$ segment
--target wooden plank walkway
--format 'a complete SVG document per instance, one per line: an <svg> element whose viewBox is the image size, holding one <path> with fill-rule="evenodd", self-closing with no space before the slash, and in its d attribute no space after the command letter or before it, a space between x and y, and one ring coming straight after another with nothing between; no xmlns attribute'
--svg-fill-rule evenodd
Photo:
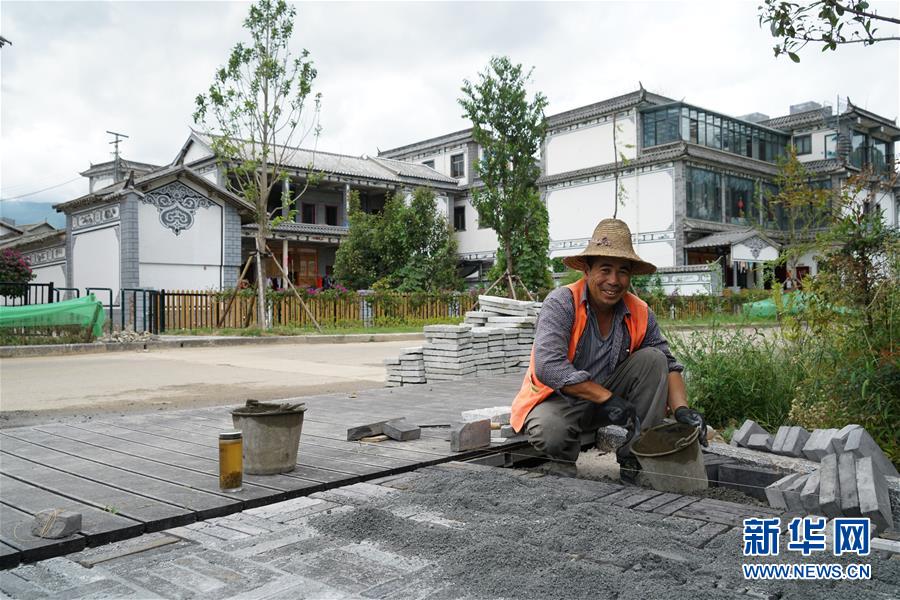
<svg viewBox="0 0 900 600"><path fill-rule="evenodd" d="M370 444L346 441L346 430L352 426L401 416L419 425L446 425L459 419L462 410L510 404L521 382L521 374L500 377L299 398L307 405L296 470L273 476L245 476L242 492L224 493L218 489L218 432L233 429L229 407L98 418L0 430L0 568L51 557L98 545L358 482L484 454L485 450L459 454L451 452L445 427L425 427L419 440ZM82 532L62 540L46 540L30 535L32 515L44 509L70 510L83 513ZM492 442L492 449L512 449L522 442Z"/></svg>

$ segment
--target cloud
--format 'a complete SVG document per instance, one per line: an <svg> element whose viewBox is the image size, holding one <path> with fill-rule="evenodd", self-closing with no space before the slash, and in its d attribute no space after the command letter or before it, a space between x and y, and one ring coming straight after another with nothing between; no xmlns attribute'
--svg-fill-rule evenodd
<svg viewBox="0 0 900 600"><path fill-rule="evenodd" d="M895 42L823 53L807 47L799 65L772 56L773 39L757 23L756 2L448 3L298 3L294 49L308 48L319 72L315 90L323 92L321 150L353 154L372 153L467 127L457 103L463 78L474 79L492 55L507 54L515 61L534 67L534 86L548 96L551 114L635 90L640 80L647 89L729 115L762 112L774 116L787 113L789 104L810 100L833 102L837 94L891 119L900 112L900 62ZM3 2L0 31L14 43L0 51L2 197L10 197L70 180L92 163L110 160L108 129L128 134L122 154L133 160L162 164L171 162L189 132L195 96L210 84L215 68L224 63L233 44L246 38L241 26L249 4L240 2L119 2L101 3ZM86 179L27 198L45 202L61 202L87 192ZM898 12L893 3L876 3L881 12Z"/></svg>

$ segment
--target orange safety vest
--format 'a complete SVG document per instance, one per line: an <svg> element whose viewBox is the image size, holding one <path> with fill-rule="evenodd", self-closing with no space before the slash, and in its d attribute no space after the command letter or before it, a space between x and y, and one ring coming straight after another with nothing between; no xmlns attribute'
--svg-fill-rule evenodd
<svg viewBox="0 0 900 600"><path fill-rule="evenodd" d="M512 404L510 422L515 431L521 431L527 416L534 407L552 394L554 390L541 382L535 375L534 360L534 347L532 347L530 362L521 387ZM624 321L630 336L630 353L634 352L642 343L646 334L649 316L649 308L645 302L631 293L625 293L623 300L630 313L626 315ZM573 361L578 343L587 325L589 307L585 306L581 301L587 279L583 278L567 286L572 291L575 313L567 356L569 363Z"/></svg>

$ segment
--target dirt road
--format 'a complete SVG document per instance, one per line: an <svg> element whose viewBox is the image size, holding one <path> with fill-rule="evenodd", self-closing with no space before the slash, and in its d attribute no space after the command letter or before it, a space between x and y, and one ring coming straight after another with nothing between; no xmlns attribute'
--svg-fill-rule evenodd
<svg viewBox="0 0 900 600"><path fill-rule="evenodd" d="M0 360L0 428L32 424L69 416L161 410L239 403L250 397L262 400L363 389L385 385L385 369L381 360L398 355L399 348L413 346L417 343L409 340L373 343L272 345L160 350L71 356L16 358Z"/></svg>

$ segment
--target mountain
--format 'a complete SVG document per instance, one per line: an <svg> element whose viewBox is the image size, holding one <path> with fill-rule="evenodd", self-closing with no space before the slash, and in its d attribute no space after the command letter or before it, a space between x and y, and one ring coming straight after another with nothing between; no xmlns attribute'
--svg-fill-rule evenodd
<svg viewBox="0 0 900 600"><path fill-rule="evenodd" d="M53 209L51 204L39 202L8 200L0 202L0 219L7 220L14 220L16 224L23 224L39 222L45 220L56 228L65 228L65 215L57 212Z"/></svg>

